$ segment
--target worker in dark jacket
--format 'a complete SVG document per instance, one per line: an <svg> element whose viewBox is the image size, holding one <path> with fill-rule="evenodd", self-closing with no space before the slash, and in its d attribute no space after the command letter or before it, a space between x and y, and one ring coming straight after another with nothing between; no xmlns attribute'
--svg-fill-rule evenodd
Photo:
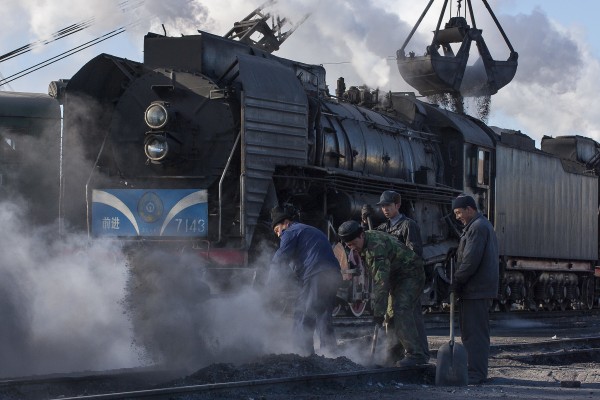
<svg viewBox="0 0 600 400"><path fill-rule="evenodd" d="M476 384L484 382L488 375L488 359L490 346L489 311L491 300L497 297L499 274L499 260L497 239L492 225L477 209L476 204L472 196L462 195L453 200L452 207L456 218L464 225L456 255L457 261L453 282L459 302L459 321L461 333L461 338L468 355L468 372L469 384Z"/></svg>
<svg viewBox="0 0 600 400"><path fill-rule="evenodd" d="M423 256L422 241L419 228L416 222L400 212L401 202L401 195L394 191L389 190L383 192L380 197L380 201L376 205L380 207L382 212L388 220L374 228L374 229L386 232L398 238L403 243L421 257ZM370 205L364 204L361 214L363 226L367 225L367 218L373 215L374 211Z"/></svg>
<svg viewBox="0 0 600 400"><path fill-rule="evenodd" d="M377 226L375 230L386 232L394 236L420 257L423 257L421 235L417 223L400 212L401 202L401 195L394 191L389 190L383 192L378 203L387 221ZM421 301L419 295L419 299L415 304L413 311L414 317L421 342L426 355L426 359L429 360L429 351L428 340L425 328ZM363 226L368 225L368 218L373 215L374 211L370 205L364 204L361 214ZM402 358L403 350L401 344L396 347L394 358ZM388 306L388 313L392 325L394 322L393 311L390 303Z"/></svg>
<svg viewBox="0 0 600 400"><path fill-rule="evenodd" d="M386 233L378 231L364 231L357 221L346 221L338 228L338 235L350 249L358 253L373 280L372 308L375 321L379 324L384 322L387 309L389 295L393 305L394 319L393 329L395 341L388 341L388 357L394 357L394 346L399 342L405 351L405 355L403 359L397 361L395 365L400 367L424 364L428 362L422 343L419 337L413 313L413 309L423 289L425 277L421 258L394 237Z"/></svg>
<svg viewBox="0 0 600 400"><path fill-rule="evenodd" d="M302 288L296 301L294 313L294 339L298 352L302 355L314 354L313 336L316 328L320 341L321 349L334 350L337 345L332 320L332 312L334 308L337 290L341 285L342 279L340 266L329 241L325 234L317 228L293 221L293 214L284 208L276 207L271 211L272 229L280 239L280 246L272 259L271 270L281 268L291 268Z"/></svg>

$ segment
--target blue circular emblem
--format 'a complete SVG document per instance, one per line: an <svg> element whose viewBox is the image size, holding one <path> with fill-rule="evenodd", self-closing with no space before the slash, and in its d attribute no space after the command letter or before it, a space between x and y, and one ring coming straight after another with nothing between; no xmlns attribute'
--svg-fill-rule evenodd
<svg viewBox="0 0 600 400"><path fill-rule="evenodd" d="M146 192L141 198L138 203L138 213L143 220L148 223L152 223L156 221L162 217L164 207L162 202L158 195L152 192Z"/></svg>

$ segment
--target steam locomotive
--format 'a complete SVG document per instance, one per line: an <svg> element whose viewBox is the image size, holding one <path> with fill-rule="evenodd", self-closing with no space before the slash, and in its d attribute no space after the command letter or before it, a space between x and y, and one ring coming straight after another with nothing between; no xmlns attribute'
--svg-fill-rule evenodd
<svg viewBox="0 0 600 400"><path fill-rule="evenodd" d="M480 210L493 222L499 239L501 280L497 305L504 310L520 307L531 309L593 308L598 300L596 269L598 258L599 143L582 136L544 137L538 150L532 139L520 132L490 127L477 119L452 112L420 100L410 93L380 93L364 87L347 87L340 77L335 96L329 95L324 68L281 58L236 41L201 32L194 36L170 37L150 33L145 36L143 63L103 54L86 63L56 94L64 106L60 200L60 215L66 229L84 229L95 237L117 237L143 252L161 250L193 257L203 266L214 290L230 290L261 278L266 257L275 238L271 231L269 210L276 205L293 205L300 221L320 228L336 243L335 230L345 219L359 219L362 204L375 204L383 190L393 189L402 194L402 212L416 220L421 229L428 280L422 300L427 307L439 307L445 297L448 256L457 245L460 228L451 211L451 200L462 192L474 196ZM343 258L345 285L340 292L342 304L356 316L368 311L370 295L369 278Z"/></svg>

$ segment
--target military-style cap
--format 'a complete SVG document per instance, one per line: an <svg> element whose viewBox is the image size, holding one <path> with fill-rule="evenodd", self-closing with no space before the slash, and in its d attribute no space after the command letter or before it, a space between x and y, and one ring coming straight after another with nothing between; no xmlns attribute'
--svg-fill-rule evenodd
<svg viewBox="0 0 600 400"><path fill-rule="evenodd" d="M363 231L363 229L359 223L353 220L349 220L341 224L338 229L338 235L342 241L347 242L351 241L360 235Z"/></svg>
<svg viewBox="0 0 600 400"><path fill-rule="evenodd" d="M380 201L375 205L381 206L382 205L399 203L401 200L401 195L395 191L389 190L383 192L380 197Z"/></svg>

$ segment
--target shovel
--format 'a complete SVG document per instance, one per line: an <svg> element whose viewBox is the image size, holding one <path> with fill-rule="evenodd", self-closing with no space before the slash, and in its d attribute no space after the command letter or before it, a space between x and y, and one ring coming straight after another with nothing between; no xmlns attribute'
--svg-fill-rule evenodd
<svg viewBox="0 0 600 400"><path fill-rule="evenodd" d="M370 365L373 365L374 357L379 335L379 329L380 329L378 324L375 324L374 330L372 338L369 362Z"/></svg>
<svg viewBox="0 0 600 400"><path fill-rule="evenodd" d="M450 291L450 339L448 343L443 345L438 349L435 382L436 386L466 386L468 383L468 373L467 352L463 345L455 342L454 333L454 310L455 296L454 289ZM454 261L451 257L450 279L451 287L452 288L453 278Z"/></svg>

